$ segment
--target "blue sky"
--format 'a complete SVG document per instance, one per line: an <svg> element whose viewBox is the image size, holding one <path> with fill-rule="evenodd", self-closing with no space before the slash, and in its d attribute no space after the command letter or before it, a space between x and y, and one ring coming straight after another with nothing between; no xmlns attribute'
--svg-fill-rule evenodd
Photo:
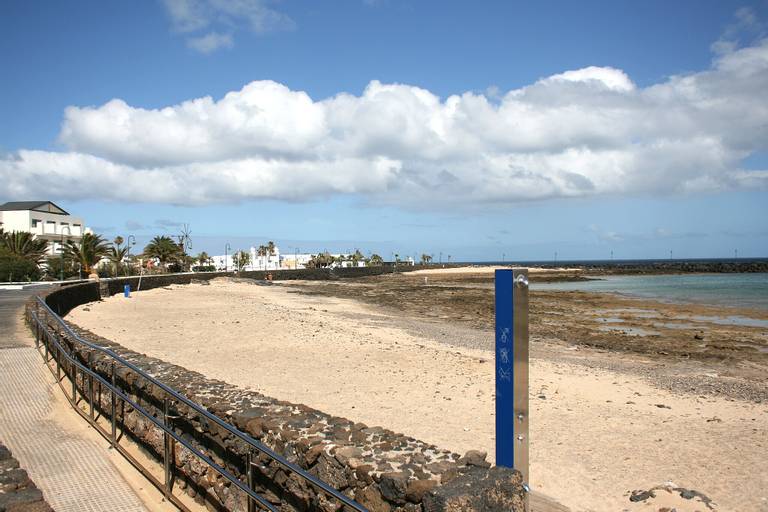
<svg viewBox="0 0 768 512"><path fill-rule="evenodd" d="M141 243L154 234L175 233L182 222L191 223L194 249L218 253L228 240L234 249L274 239L285 249L297 247L304 251L360 249L382 253L451 255L453 260L550 259L557 250L559 259L667 257L715 257L768 255L768 145L765 101L767 2L483 2L374 1L300 2L170 0L163 2L3 2L0 6L0 159L0 200L52 199L107 236L134 234Z"/></svg>

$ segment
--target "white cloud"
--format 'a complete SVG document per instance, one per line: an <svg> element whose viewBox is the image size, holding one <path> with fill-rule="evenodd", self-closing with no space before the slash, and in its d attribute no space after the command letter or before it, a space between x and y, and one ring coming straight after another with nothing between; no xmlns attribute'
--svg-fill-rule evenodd
<svg viewBox="0 0 768 512"><path fill-rule="evenodd" d="M499 93L496 99L472 91L442 99L427 90L409 85L371 82L360 96L343 93L317 102L307 94L270 81L253 82L216 100L206 96L156 110L137 108L117 99L98 107L67 107L60 138L69 152L21 151L0 160L0 197L29 197L45 195L52 189L67 198L101 197L110 199L193 204L267 198L302 201L337 194L358 194L373 202L429 208L615 194L675 194L738 188L766 188L768 172L741 169L740 162L752 153L768 151L768 42L765 38L754 45L718 55L709 70L676 76L649 87L637 87L622 70L594 67L563 72L518 89Z"/></svg>
<svg viewBox="0 0 768 512"><path fill-rule="evenodd" d="M231 48L233 45L232 35L228 34L220 34L212 31L204 36L189 38L187 41L188 46L204 54L209 54L221 48Z"/></svg>
<svg viewBox="0 0 768 512"><path fill-rule="evenodd" d="M590 67L569 71L549 77L544 81L555 82L559 81L570 82L578 82L595 85L609 89L623 92L635 90L635 86L629 78L623 71L608 67L602 67L590 66Z"/></svg>
<svg viewBox="0 0 768 512"><path fill-rule="evenodd" d="M288 16L268 7L267 0L164 0L164 4L170 18L174 31L187 34L187 46L207 55L219 49L232 47L234 43L232 33L242 27L258 34L270 31L293 28L294 23ZM210 27L216 28L204 35L190 35Z"/></svg>

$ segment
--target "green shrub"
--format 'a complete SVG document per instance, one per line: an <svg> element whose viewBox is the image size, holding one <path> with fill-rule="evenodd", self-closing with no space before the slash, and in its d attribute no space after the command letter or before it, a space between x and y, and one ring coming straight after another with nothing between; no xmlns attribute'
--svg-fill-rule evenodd
<svg viewBox="0 0 768 512"><path fill-rule="evenodd" d="M0 281L30 281L39 280L41 274L40 269L37 264L20 256L12 254L4 250L0 251Z"/></svg>

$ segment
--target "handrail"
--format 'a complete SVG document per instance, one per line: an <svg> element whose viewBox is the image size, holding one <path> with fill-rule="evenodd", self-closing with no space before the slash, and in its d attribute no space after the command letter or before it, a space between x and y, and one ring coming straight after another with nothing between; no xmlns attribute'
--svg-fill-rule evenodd
<svg viewBox="0 0 768 512"><path fill-rule="evenodd" d="M63 347L58 340L54 338L53 343L59 354L64 356L70 363L76 365L81 371L91 376L122 400L128 404L156 426L169 435L199 458L257 501L265 508L273 512L278 511L260 496L243 484L238 478L195 447L172 429L161 422L152 414L122 391L119 387L114 386L97 372L80 362ZM38 324L42 323L36 313L32 312L31 315Z"/></svg>
<svg viewBox="0 0 768 512"><path fill-rule="evenodd" d="M369 512L366 508L300 467L281 456L265 445L216 416L203 407L147 373L136 365L127 360L108 348L95 344L84 339L75 332L60 316L56 314L40 296L35 296L36 300L45 310L64 330L71 337L80 343L94 350L101 352L122 365L133 371L147 381L158 387L177 400L222 428L251 447L264 454L290 471L296 474L325 493L358 512ZM239 483L238 487L243 484L233 475L233 479ZM255 499L260 499L259 495L254 496L249 492ZM104 380L97 373L97 378Z"/></svg>

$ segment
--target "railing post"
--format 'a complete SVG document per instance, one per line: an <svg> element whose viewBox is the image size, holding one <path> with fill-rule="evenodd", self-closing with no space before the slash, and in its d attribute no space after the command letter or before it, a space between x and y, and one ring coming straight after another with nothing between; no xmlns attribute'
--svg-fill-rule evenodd
<svg viewBox="0 0 768 512"><path fill-rule="evenodd" d="M496 385L496 465L514 468L522 473L524 487L528 490L529 476L529 448L528 431L529 427L528 388L529 357L528 348L529 339L528 326L528 269L501 269L495 271L495 299L496 331L495 335ZM529 508L526 494L526 511Z"/></svg>
<svg viewBox="0 0 768 512"><path fill-rule="evenodd" d="M254 484L253 463L254 453L253 448L249 447L246 456L246 466L247 485L250 490L254 490ZM255 512L256 508L253 498L249 495L247 495L247 512Z"/></svg>
<svg viewBox="0 0 768 512"><path fill-rule="evenodd" d="M77 376L77 366L75 360L75 354L73 349L72 353L73 359L71 363L71 377L72 393L72 397L73 405L77 407L77 382L76 384Z"/></svg>
<svg viewBox="0 0 768 512"><path fill-rule="evenodd" d="M36 348L39 348L40 328L40 320L39 305L39 301L35 299L34 308L35 330L35 344Z"/></svg>
<svg viewBox="0 0 768 512"><path fill-rule="evenodd" d="M93 359L93 352L89 350L88 355L88 367L89 371L88 375L89 381L89 400L90 418L92 423L95 421L94 416L94 389L93 376L91 372L93 371L92 361Z"/></svg>
<svg viewBox="0 0 768 512"><path fill-rule="evenodd" d="M166 498L170 498L172 487L172 477L171 460L173 453L172 437L164 429L163 433L164 441L164 463L165 485L164 491ZM163 401L163 423L166 428L170 428L168 397L165 397Z"/></svg>
<svg viewBox="0 0 768 512"><path fill-rule="evenodd" d="M111 399L111 438L112 448L116 447L116 443L117 439L116 434L116 383L115 368L115 364L114 359L111 364L111 382L112 386Z"/></svg>
<svg viewBox="0 0 768 512"><path fill-rule="evenodd" d="M40 332L41 324L39 315L36 311L35 316L35 348L39 350L40 338Z"/></svg>
<svg viewBox="0 0 768 512"><path fill-rule="evenodd" d="M61 365L60 358L61 360L60 347L60 341L56 346L56 358L57 378L57 382L61 382Z"/></svg>

